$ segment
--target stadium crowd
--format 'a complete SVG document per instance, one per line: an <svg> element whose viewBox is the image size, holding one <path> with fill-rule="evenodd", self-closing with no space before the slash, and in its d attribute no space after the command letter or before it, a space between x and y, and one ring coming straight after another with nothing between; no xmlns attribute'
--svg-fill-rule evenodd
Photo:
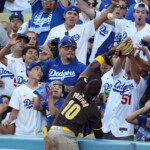
<svg viewBox="0 0 150 150"><path fill-rule="evenodd" d="M140 141L148 141L150 138L150 96L149 92L150 82L150 15L150 0L22 0L22 3L18 0L0 0L0 14L9 13L9 22L4 20L0 22L0 134L13 134L17 136L35 136L44 137L45 150L49 150L57 145L59 150L60 145L66 149L78 149L76 137L98 138L102 139ZM128 47L120 46L127 39L131 39ZM28 21L24 22L24 14L32 14ZM130 53L119 52L121 49L132 49ZM67 141L71 144L63 145L62 143ZM58 139L61 144L56 143Z"/></svg>

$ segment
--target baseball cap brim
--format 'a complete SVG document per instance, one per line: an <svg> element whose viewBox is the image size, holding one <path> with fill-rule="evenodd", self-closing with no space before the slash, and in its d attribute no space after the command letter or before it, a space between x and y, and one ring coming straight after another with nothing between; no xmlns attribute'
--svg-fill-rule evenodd
<svg viewBox="0 0 150 150"><path fill-rule="evenodd" d="M40 66L42 70L43 71L45 67L45 63L43 62L32 62L30 63L35 63L33 64L31 66L29 62L29 64L26 69L26 74L28 77L27 72L28 71L35 67L36 66Z"/></svg>

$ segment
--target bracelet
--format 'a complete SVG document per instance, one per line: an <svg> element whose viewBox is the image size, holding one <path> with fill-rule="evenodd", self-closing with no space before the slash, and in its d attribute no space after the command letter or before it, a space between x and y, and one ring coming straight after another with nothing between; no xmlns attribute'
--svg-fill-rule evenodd
<svg viewBox="0 0 150 150"><path fill-rule="evenodd" d="M94 59L99 62L100 66L101 65L105 62L105 60L102 56L98 56Z"/></svg>

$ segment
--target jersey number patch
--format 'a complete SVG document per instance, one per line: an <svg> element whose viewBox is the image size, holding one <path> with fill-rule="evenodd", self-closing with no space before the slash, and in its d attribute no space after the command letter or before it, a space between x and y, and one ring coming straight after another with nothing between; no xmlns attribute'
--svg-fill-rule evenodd
<svg viewBox="0 0 150 150"><path fill-rule="evenodd" d="M131 103L131 95L125 94L123 94L122 97L122 101L121 102L122 104L126 104L130 105Z"/></svg>
<svg viewBox="0 0 150 150"><path fill-rule="evenodd" d="M65 115L65 116L68 120L72 120L79 112L81 109L81 107L77 104L73 104L75 103L74 100L71 100L66 107L62 110L61 114L64 115Z"/></svg>

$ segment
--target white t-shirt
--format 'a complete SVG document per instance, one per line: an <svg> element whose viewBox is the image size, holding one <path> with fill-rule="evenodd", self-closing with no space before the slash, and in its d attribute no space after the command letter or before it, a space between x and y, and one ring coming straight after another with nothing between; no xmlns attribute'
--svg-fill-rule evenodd
<svg viewBox="0 0 150 150"><path fill-rule="evenodd" d="M103 120L102 121L102 129L104 133L108 133L110 130L114 136L117 137L122 137L129 136L134 134L134 128L132 124L128 123L125 119L127 115L138 109L139 109L139 103L140 99L144 93L144 92L146 88L146 83L144 79L142 78L140 78L140 82L137 86L136 83L135 84L134 80L130 80L126 79L128 78L125 72L122 70L119 74L113 77L114 83L107 101L106 107Z"/></svg>
<svg viewBox="0 0 150 150"><path fill-rule="evenodd" d="M10 101L9 106L18 110L19 110L16 120L16 128L15 135L20 136L42 136L42 129L45 125L46 127L46 120L45 118L40 111L38 111L34 110L32 100L33 97L37 97L38 96L33 93L34 90L31 89L24 84L19 87L17 87L14 91Z"/></svg>
<svg viewBox="0 0 150 150"><path fill-rule="evenodd" d="M68 31L69 35L73 37L77 44L76 55L78 60L83 63L86 64L87 49L88 43L88 39L95 34L95 29L94 22L92 21L89 22L84 24L78 25L76 24L72 29ZM47 38L44 44L47 44L49 40L51 40L55 38L60 38L60 40L65 36L65 32L68 32L67 31L64 24L58 26L53 28L49 33Z"/></svg>
<svg viewBox="0 0 150 150"><path fill-rule="evenodd" d="M22 62L24 61L20 62L14 59L8 59L7 66L7 68L14 74L15 80L14 78L14 83L15 87L17 87L21 85L22 84L26 83L28 80L28 78L26 74L26 66L24 62Z"/></svg>
<svg viewBox="0 0 150 150"><path fill-rule="evenodd" d="M22 11L23 10L31 7L30 2L30 0L14 0L14 2L10 2L6 1L4 7L7 9L11 11Z"/></svg>
<svg viewBox="0 0 150 150"><path fill-rule="evenodd" d="M143 38L144 36L148 36L150 35L148 31L150 31L150 25L146 23L144 28L141 30L137 32L136 25L135 27L135 22L129 21L131 20L121 19L115 19L115 26L117 29L121 34L121 36L122 40L123 40L128 37L130 37L135 47L136 45L134 44L138 44L136 43L140 44L140 42ZM147 60L147 58L144 54L143 56L143 52L140 52L140 57L146 60Z"/></svg>

